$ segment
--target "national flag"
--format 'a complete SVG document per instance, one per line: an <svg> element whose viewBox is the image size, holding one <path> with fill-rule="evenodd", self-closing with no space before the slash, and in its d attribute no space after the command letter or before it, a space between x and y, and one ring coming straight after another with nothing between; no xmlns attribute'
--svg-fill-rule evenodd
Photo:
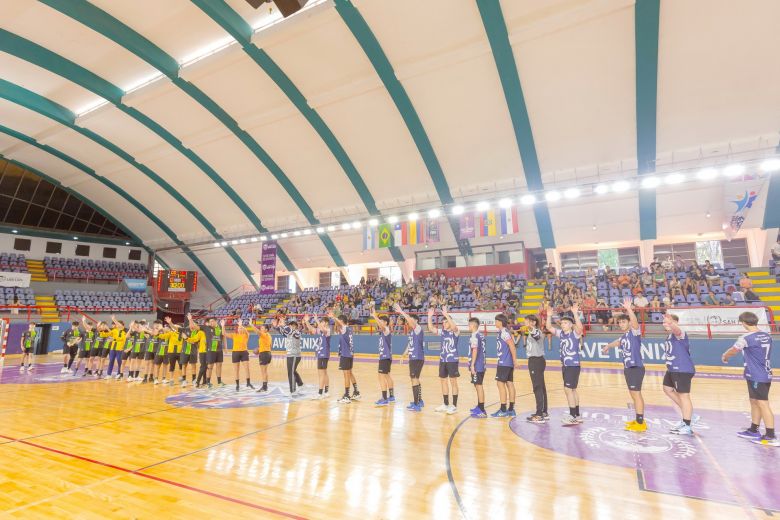
<svg viewBox="0 0 780 520"><path fill-rule="evenodd" d="M363 250L367 250L376 249L378 246L378 237L377 228L369 226L364 229L363 246Z"/></svg>
<svg viewBox="0 0 780 520"><path fill-rule="evenodd" d="M378 235L378 248L386 248L394 246L396 243L393 238L393 230L390 224L382 224L377 227Z"/></svg>
<svg viewBox="0 0 780 520"><path fill-rule="evenodd" d="M493 209L480 214L480 223L479 227L480 231L480 236L497 236L497 230L496 213Z"/></svg>
<svg viewBox="0 0 780 520"><path fill-rule="evenodd" d="M466 239L475 238L475 219L474 214L470 213L466 214L462 214L460 218L460 224L459 239Z"/></svg>
<svg viewBox="0 0 780 520"><path fill-rule="evenodd" d="M511 206L511 208L500 209L499 222L500 235L514 234L519 233L519 223L517 213L517 208Z"/></svg>
<svg viewBox="0 0 780 520"><path fill-rule="evenodd" d="M428 220L426 229L427 229L426 243L437 243L440 241L440 237L439 222L436 220Z"/></svg>
<svg viewBox="0 0 780 520"><path fill-rule="evenodd" d="M403 243L405 245L413 245L420 244L425 242L425 226L423 220L417 220L406 223L407 231L405 239Z"/></svg>
<svg viewBox="0 0 780 520"><path fill-rule="evenodd" d="M405 223L399 223L394 225L393 231L394 245L399 246L404 244L403 238L405 233L404 234Z"/></svg>

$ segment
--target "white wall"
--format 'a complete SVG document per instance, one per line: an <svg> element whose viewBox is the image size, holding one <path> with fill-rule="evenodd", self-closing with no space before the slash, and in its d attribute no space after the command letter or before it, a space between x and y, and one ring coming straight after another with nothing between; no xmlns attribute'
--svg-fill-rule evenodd
<svg viewBox="0 0 780 520"><path fill-rule="evenodd" d="M131 250L141 250L141 259L137 262L146 263L148 259L148 253L142 248L117 245L99 244L83 240L78 241L61 239L33 237L21 234L0 233L0 251L10 253L20 253L25 255L28 259L41 260L46 256L59 256L63 258L89 258L97 260L129 261L128 257ZM15 238L25 238L32 241L31 251L18 251L13 248ZM61 254L57 255L45 253L47 242L58 242L62 244ZM90 256L75 256L76 245L90 245ZM107 259L103 257L103 247L117 248L116 259Z"/></svg>

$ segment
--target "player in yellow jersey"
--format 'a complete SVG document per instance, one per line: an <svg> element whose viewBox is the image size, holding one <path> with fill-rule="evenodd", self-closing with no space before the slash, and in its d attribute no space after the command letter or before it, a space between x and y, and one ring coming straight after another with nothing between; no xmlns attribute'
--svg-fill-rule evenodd
<svg viewBox="0 0 780 520"><path fill-rule="evenodd" d="M119 320L117 321L113 315L111 317L113 328L110 332L111 336L111 350L109 353L109 360L107 370L107 377L111 377L113 369L114 363L117 362L117 373L114 379L120 379L122 376L122 370L123 352L125 347L127 332L123 321Z"/></svg>
<svg viewBox="0 0 780 520"><path fill-rule="evenodd" d="M206 335L199 325L190 319L189 322L189 335L184 340L194 348L197 348L198 359L200 365L195 385L197 389L206 381L206 377L208 365L207 360L207 344ZM208 388L212 387L211 383L208 381Z"/></svg>
<svg viewBox="0 0 780 520"><path fill-rule="evenodd" d="M102 321L98 323L98 334L100 341L100 348L97 361L96 360L97 378L103 378L103 370L107 360L110 356L111 348L113 345L113 339L111 335L111 332L106 323Z"/></svg>
<svg viewBox="0 0 780 520"><path fill-rule="evenodd" d="M259 326L258 331L259 336L257 353L259 356L259 360L261 375L261 379L262 387L256 391L262 393L269 391L268 390L268 366L271 362L272 358L271 350L272 340L268 327L264 324Z"/></svg>
<svg viewBox="0 0 780 520"><path fill-rule="evenodd" d="M182 368L181 387L187 387L187 377L188 367L191 377L191 384L195 387L196 379L196 375L198 356L198 346L186 340L191 336L191 330L178 324L174 324L169 316L166 321L172 329L179 332L181 347L179 360Z"/></svg>
<svg viewBox="0 0 780 520"><path fill-rule="evenodd" d="M168 366L168 380L163 379L163 384L167 384L173 385L176 380L176 366L182 367L180 356L182 346L182 342L180 334L177 328L172 325L170 317L165 317L165 323L166 331L163 338L167 343L166 362Z"/></svg>

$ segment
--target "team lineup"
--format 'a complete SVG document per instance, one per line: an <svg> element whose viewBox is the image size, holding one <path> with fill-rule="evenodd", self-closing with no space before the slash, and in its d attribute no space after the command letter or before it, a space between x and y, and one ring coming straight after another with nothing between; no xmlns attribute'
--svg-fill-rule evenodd
<svg viewBox="0 0 780 520"><path fill-rule="evenodd" d="M257 333L261 379L256 392L268 392L268 366L271 362L272 330L283 337L290 396L302 396L303 379L297 369L301 361L302 332L314 336L318 391L310 397L315 400L330 398L329 365L332 335L338 335L338 368L343 373L344 392L336 401L345 404L362 399L354 372L354 329L347 317L329 311L326 317L293 319L277 313L270 326L245 324L238 319L234 332L227 332L225 320L208 319L200 325L188 314L186 324L174 324L171 319L132 322L127 326L112 316L111 325L82 318L63 333L63 374L89 376L145 384L179 385L200 388L224 387L223 366L228 337L232 342L231 354L236 392L241 390L242 375L247 389L255 390L250 378L248 341L251 333ZM559 338L561 371L568 412L559 419L564 427L583 424L578 389L581 367L580 351L585 330L576 304L553 325L552 309L548 308L544 325L536 315L528 315L515 336L510 329L509 319L503 314L496 315L496 381L500 404L498 409L489 415L485 408L486 336L479 319L472 317L468 323L468 371L478 403L468 411L473 419L516 417L514 372L521 367L517 351L520 346L526 349L528 370L535 403L534 412L525 419L530 423L548 423L544 336L548 332ZM772 336L759 329L756 314L744 311L738 319L746 331L722 356L723 362L740 353L744 356L744 372L750 403L751 425L736 435L761 445L780 446L774 431L774 417L768 400L772 376L771 360ZM694 414L690 393L696 370L691 354L688 336L679 326L677 316L669 312L664 315L666 373L663 379L663 390L678 411L681 419L669 432L678 435L692 435L699 416ZM622 334L601 349L620 348L626 385L635 411L635 419L625 423L626 431L646 432L645 405L641 390L646 371L641 354L641 328L630 299L626 299L616 322ZM457 413L461 359L457 350L461 331L445 305L440 310L443 320L439 329L434 324L435 309L428 309L427 333L441 337L438 375L441 385L442 403L434 411L449 414ZM425 362L425 332L418 316L406 312L397 303L393 310L399 314L408 331L407 355L412 394L407 410L420 413L425 406L420 378ZM396 403L396 398L391 369L393 364L391 318L373 312L378 338L378 384L381 397L373 403L379 408ZM19 372L33 371L32 354L36 331L32 323L21 336L22 356ZM765 429L763 436L758 429L762 422Z"/></svg>

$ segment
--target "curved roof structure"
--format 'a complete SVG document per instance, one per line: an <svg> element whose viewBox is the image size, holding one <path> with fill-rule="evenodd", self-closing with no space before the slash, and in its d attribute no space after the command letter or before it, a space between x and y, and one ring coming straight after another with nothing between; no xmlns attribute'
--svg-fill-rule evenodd
<svg viewBox="0 0 780 520"><path fill-rule="evenodd" d="M267 5L253 10L245 0L137 0L129 3L106 0L5 0L0 5L0 155L40 171L104 209L171 267L198 268L218 293L254 280L260 248L248 238L276 231L306 229L502 197L536 193L540 201L520 209L521 234L526 246L547 248L603 240L621 241L718 230L720 222L704 215L721 211L723 182L699 183L547 202L542 192L737 161L751 165L775 153L780 125L780 35L776 29L780 4L771 0L751 0L736 7L727 0L546 0L535 2L484 0L310 1L302 11L286 19ZM413 247L363 251L359 229L281 238L280 265L288 270L413 257ZM780 197L779 181L769 181L749 219L754 227L778 227L780 211L765 198ZM467 250L482 240L458 241L458 219L442 219L442 246Z"/></svg>

